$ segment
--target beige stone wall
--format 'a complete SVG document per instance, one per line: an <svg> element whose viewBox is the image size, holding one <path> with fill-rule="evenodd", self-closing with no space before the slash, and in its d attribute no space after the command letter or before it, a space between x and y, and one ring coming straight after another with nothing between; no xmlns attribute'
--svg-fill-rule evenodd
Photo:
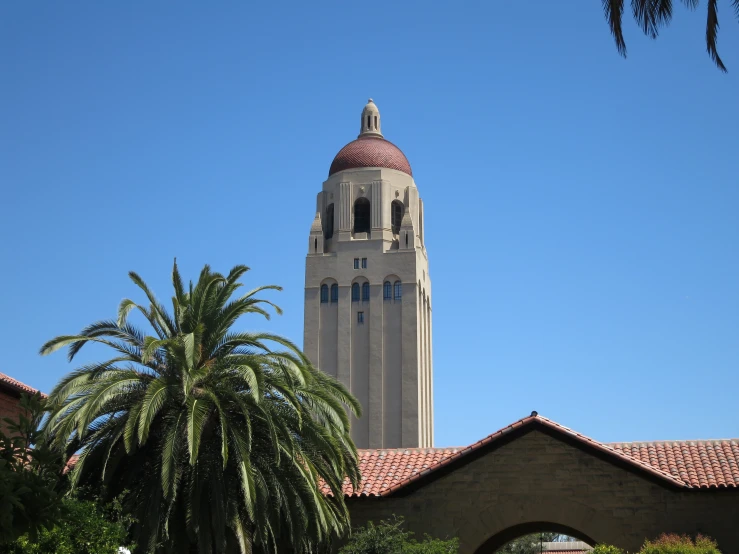
<svg viewBox="0 0 739 554"><path fill-rule="evenodd" d="M420 198L413 177L395 170L382 168L359 168L336 173L323 183L317 202L306 262L304 340L304 351L314 364L343 382L363 405L363 417L352 424L352 437L359 448L429 447L433 445L431 286L427 256L422 234L423 217ZM371 208L371 233L353 234L353 205L358 198L368 198ZM392 201L401 201L409 218L403 225L403 237L392 234ZM320 304L320 285L333 283L339 285L339 303ZM354 282L370 284L369 301L351 302L351 287ZM402 300L384 300L383 282L402 282ZM328 207L333 204L333 236L323 241L317 230L329 228ZM367 259L367 268L354 269L354 259ZM358 312L364 315L364 324L358 322Z"/></svg>
<svg viewBox="0 0 739 554"><path fill-rule="evenodd" d="M662 485L592 455L547 434L535 430L402 497L349 499L353 525L362 525L368 520L380 520L395 514L404 516L411 530L439 537L459 537L461 544L460 554L483 554L495 546L485 542L512 527L533 522L545 522L577 530L582 537L636 551L647 537L654 537L663 532L702 533L714 537L725 554L739 553L739 492L731 490L711 491L682 491Z"/></svg>

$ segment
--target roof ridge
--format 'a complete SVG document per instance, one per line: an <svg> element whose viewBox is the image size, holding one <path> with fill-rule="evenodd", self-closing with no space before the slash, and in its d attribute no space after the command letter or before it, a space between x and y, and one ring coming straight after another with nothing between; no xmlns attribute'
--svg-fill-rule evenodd
<svg viewBox="0 0 739 554"><path fill-rule="evenodd" d="M690 484L668 472L618 450L609 444L598 441L575 431L543 416L537 415L535 417L552 427L561 430L566 431L574 435L577 439L603 449L612 454L632 463L653 474L664 478L683 487L692 488Z"/></svg>
<svg viewBox="0 0 739 554"><path fill-rule="evenodd" d="M459 450L467 448L465 445L461 447L408 447L404 448L400 447L396 448L365 448L357 449L358 452L367 452L390 451L438 451L455 450Z"/></svg>
<svg viewBox="0 0 739 554"><path fill-rule="evenodd" d="M664 444L671 443L669 444L682 443L704 443L727 442L739 442L739 438L718 438L714 439L684 439L662 440L640 441L620 441L605 443L603 444L616 445L626 445L649 444Z"/></svg>
<svg viewBox="0 0 739 554"><path fill-rule="evenodd" d="M380 496L388 496L400 489L476 451L486 445L494 442L514 430L533 423L538 422L557 432L568 434L583 444L589 445L627 463L631 464L646 472L682 488L693 488L691 484L686 482L659 468L653 466L616 449L606 443L602 443L555 422L533 411L532 414L520 419L461 450L421 471L414 474L402 480L390 487L380 492Z"/></svg>
<svg viewBox="0 0 739 554"><path fill-rule="evenodd" d="M39 390L16 379L4 373L0 372L0 383L3 383L19 391L28 393L32 394L39 393L43 399L49 396Z"/></svg>

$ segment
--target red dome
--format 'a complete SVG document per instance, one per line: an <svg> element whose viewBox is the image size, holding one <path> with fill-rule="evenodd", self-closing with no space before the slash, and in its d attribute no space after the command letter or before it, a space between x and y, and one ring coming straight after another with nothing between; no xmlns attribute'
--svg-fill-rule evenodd
<svg viewBox="0 0 739 554"><path fill-rule="evenodd" d="M412 170L406 157L398 147L383 138L370 136L363 136L349 143L341 149L335 157L330 167L329 176L341 171L354 168L375 167L394 169L412 176Z"/></svg>

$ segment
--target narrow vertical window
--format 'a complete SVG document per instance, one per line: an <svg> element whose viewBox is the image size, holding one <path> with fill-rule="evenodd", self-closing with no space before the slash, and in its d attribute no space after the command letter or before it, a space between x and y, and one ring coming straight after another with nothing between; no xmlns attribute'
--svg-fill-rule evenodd
<svg viewBox="0 0 739 554"><path fill-rule="evenodd" d="M378 128L378 123L377 116L374 116L374 125L376 131Z"/></svg>
<svg viewBox="0 0 739 554"><path fill-rule="evenodd" d="M395 281L394 286L394 299L396 300L400 300L402 296L402 283L399 281Z"/></svg>
<svg viewBox="0 0 739 554"><path fill-rule="evenodd" d="M388 300L392 299L392 286L390 282L391 281L385 281L383 287L383 299Z"/></svg>
<svg viewBox="0 0 739 554"><path fill-rule="evenodd" d="M359 269L359 258L354 258L354 270Z"/></svg>
<svg viewBox="0 0 739 554"><path fill-rule="evenodd" d="M400 229L405 209L404 204L398 200L394 200L391 204L391 219L392 233L396 235L399 234Z"/></svg>
<svg viewBox="0 0 739 554"><path fill-rule="evenodd" d="M367 116L367 127L369 131L371 128L371 116Z"/></svg>
<svg viewBox="0 0 739 554"><path fill-rule="evenodd" d="M370 286L368 282L364 282L362 286L362 301L369 301L370 297Z"/></svg>
<svg viewBox="0 0 739 554"><path fill-rule="evenodd" d="M334 204L332 203L327 206L324 225L326 239L331 239L334 233Z"/></svg>
<svg viewBox="0 0 739 554"><path fill-rule="evenodd" d="M360 301L360 286L357 282L352 285L352 302L356 302Z"/></svg>
<svg viewBox="0 0 739 554"><path fill-rule="evenodd" d="M328 286L325 284L320 286L320 302L323 303L327 303L328 301L329 291Z"/></svg>
<svg viewBox="0 0 739 554"><path fill-rule="evenodd" d="M368 268L367 267L367 258L362 258L361 261L361 267L364 269Z"/></svg>
<svg viewBox="0 0 739 554"><path fill-rule="evenodd" d="M317 238L315 238L314 241L314 252L317 252Z"/></svg>
<svg viewBox="0 0 739 554"><path fill-rule="evenodd" d="M408 235L406 231L405 240L405 245L407 249L408 246Z"/></svg>
<svg viewBox="0 0 739 554"><path fill-rule="evenodd" d="M338 284L332 284L331 287L331 303L337 303L338 301L338 293L339 291Z"/></svg>
<svg viewBox="0 0 739 554"><path fill-rule="evenodd" d="M364 322L364 313L362 312L357 312L357 321L359 324L363 324Z"/></svg>
<svg viewBox="0 0 739 554"><path fill-rule="evenodd" d="M354 205L354 233L369 233L371 229L371 212L370 201L366 198L362 197L357 199Z"/></svg>

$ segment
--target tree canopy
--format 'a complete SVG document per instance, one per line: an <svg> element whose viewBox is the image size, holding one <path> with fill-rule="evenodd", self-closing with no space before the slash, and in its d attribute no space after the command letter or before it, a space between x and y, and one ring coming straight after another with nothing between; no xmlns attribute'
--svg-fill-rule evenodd
<svg viewBox="0 0 739 554"><path fill-rule="evenodd" d="M102 345L112 352L112 358L80 367L63 378L50 393L45 437L49 445L66 456L80 453L71 473L72 486L83 484L95 487L105 499L123 494L123 506L135 519L133 541L145 552L250 552L288 541L293 552L313 551L347 529L348 515L341 488L346 476L355 484L359 478L356 451L349 435L350 422L345 406L358 415L361 407L340 383L315 368L292 342L275 334L233 330L236 321L247 314L268 317L270 308L280 313L279 307L257 295L276 286L260 286L242 295L235 295L248 268L236 265L226 276L204 267L196 283L184 284L175 261L172 273L173 293L169 312L136 272L128 275L148 301L145 306L124 298L119 307L117 318L93 323L76 335L59 336L42 346L42 355L68 346L70 362L88 342ZM135 313L149 324L148 334L128 320Z"/></svg>

